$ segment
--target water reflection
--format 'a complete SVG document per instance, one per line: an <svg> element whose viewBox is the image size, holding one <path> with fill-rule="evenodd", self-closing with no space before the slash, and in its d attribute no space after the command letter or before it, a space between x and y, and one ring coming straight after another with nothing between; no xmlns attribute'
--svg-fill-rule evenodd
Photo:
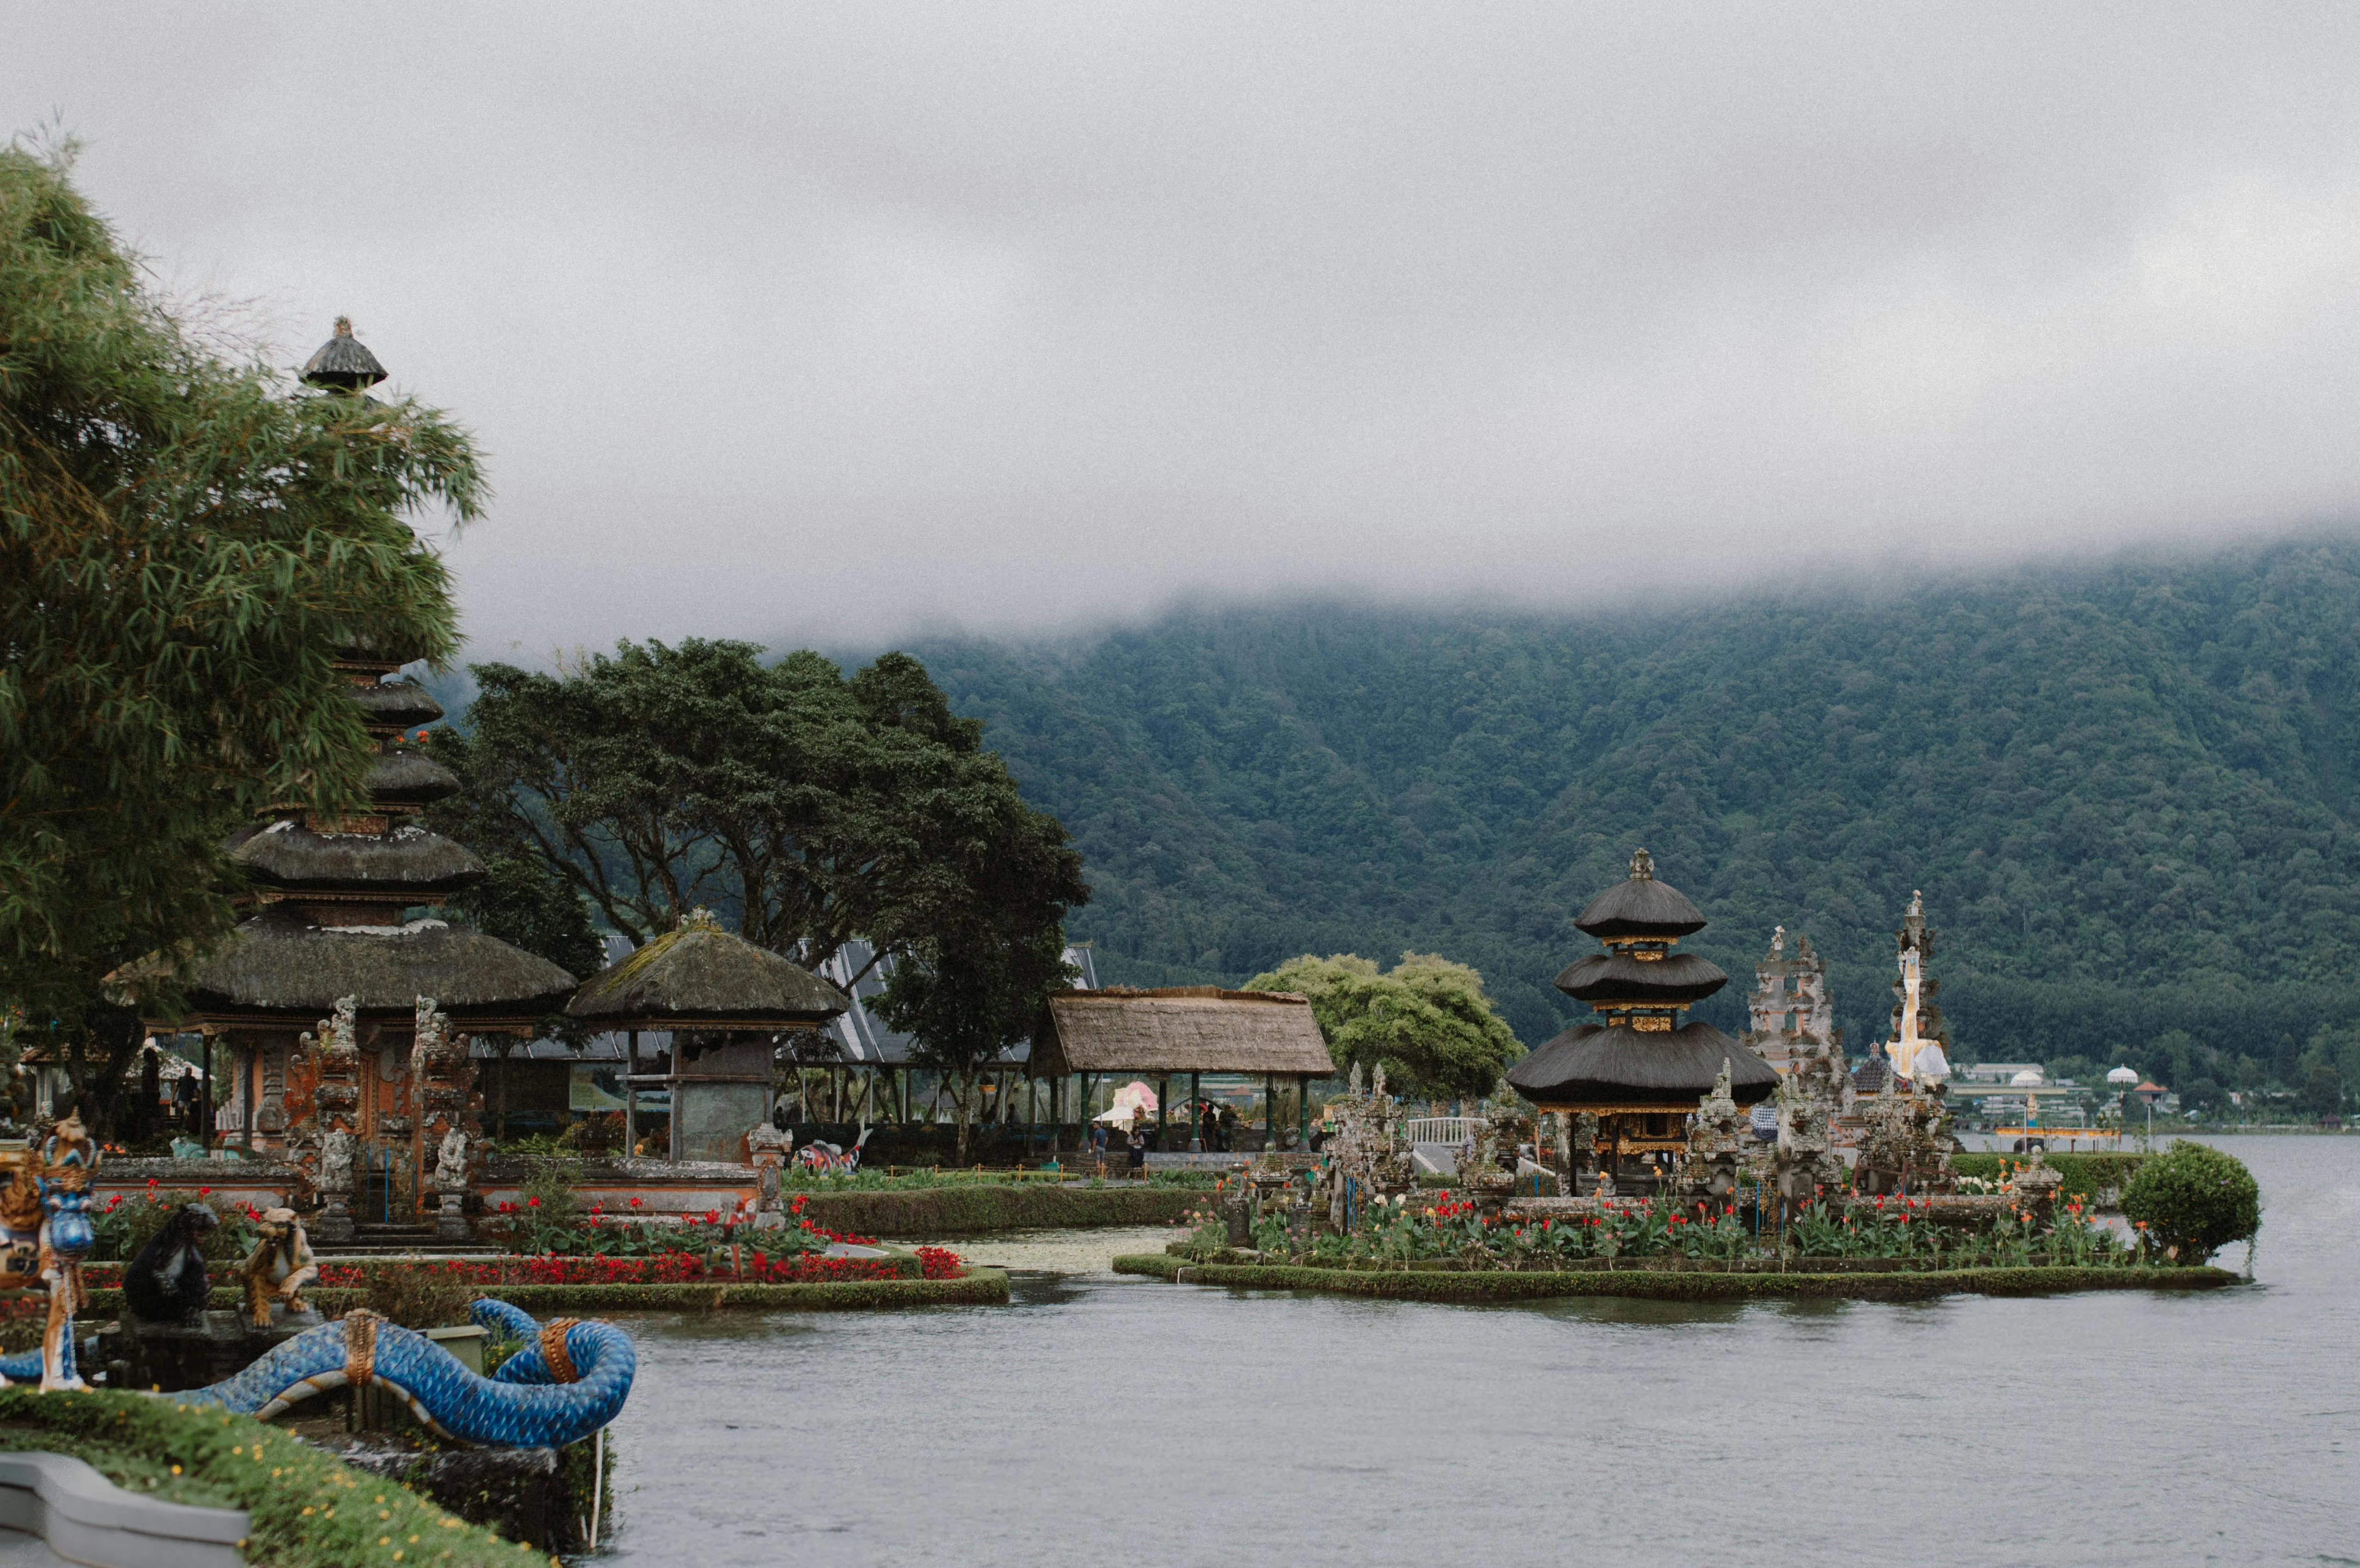
<svg viewBox="0 0 2360 1568"><path fill-rule="evenodd" d="M2267 1203L2256 1287L2188 1298L2106 1293L2050 1300L1695 1304L1584 1299L1486 1309L1204 1290L1084 1271L1022 1275L1012 1307L893 1314L640 1318L641 1380L620 1423L622 1536L603 1563L1028 1565L1087 1559L1183 1564L1688 1563L1732 1559L1778 1567L1853 1560L1972 1564L2357 1562L2352 1445L2360 1380L2350 1349L2360 1323L2360 1141L2293 1138L2220 1139L2256 1170Z"/></svg>

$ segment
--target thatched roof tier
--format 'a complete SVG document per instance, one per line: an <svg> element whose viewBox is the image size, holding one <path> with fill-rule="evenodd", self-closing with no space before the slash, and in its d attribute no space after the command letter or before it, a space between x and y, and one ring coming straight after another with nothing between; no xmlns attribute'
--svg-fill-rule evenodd
<svg viewBox="0 0 2360 1568"><path fill-rule="evenodd" d="M849 1003L836 987L786 959L704 920L694 919L659 937L584 983L566 1010L568 1015L608 1029L698 1027L712 1029L780 1029L824 1021L845 1012Z"/></svg>
<svg viewBox="0 0 2360 1568"><path fill-rule="evenodd" d="M486 874L485 864L463 845L412 823L381 833L317 833L293 818L242 831L228 842L229 857L263 886L292 890L346 890L373 894L392 889L426 895L453 892L473 885Z"/></svg>
<svg viewBox="0 0 2360 1568"><path fill-rule="evenodd" d="M1198 1073L1331 1076L1336 1069L1307 999L1295 994L1229 991L1203 986L1136 991L1122 989L1053 993L1047 999L1044 1020L1033 1038L1032 1063L1034 1073L1052 1077L1076 1073Z"/></svg>
<svg viewBox="0 0 2360 1568"><path fill-rule="evenodd" d="M290 1015L305 1020L325 1015L342 996L357 996L360 1008L410 1016L419 996L433 997L453 1018L535 1019L554 1011L575 985L574 976L552 963L482 933L428 920L385 927L321 927L283 903L239 924L225 948L196 965L188 985L193 1012L209 1017L235 1014Z"/></svg>
<svg viewBox="0 0 2360 1568"><path fill-rule="evenodd" d="M454 775L440 763L415 750L398 750L378 755L366 777L366 788L373 801L399 804L424 804L456 793L462 787Z"/></svg>
<svg viewBox="0 0 2360 1568"><path fill-rule="evenodd" d="M353 694L363 713L365 722L373 727L400 730L431 724L445 716L443 707L422 688L411 681L362 683L353 688Z"/></svg>
<svg viewBox="0 0 2360 1568"><path fill-rule="evenodd" d="M1560 1034L1513 1066L1507 1073L1509 1083L1538 1107L1579 1109L1586 1105L1627 1107L1636 1101L1661 1101L1667 1107L1689 1108L1711 1089L1724 1063L1729 1069L1732 1099L1743 1105L1768 1098L1779 1082L1777 1073L1755 1054L1710 1024L1696 1021L1669 1031L1647 1031L1619 1025L1582 1024Z"/></svg>
<svg viewBox="0 0 2360 1568"><path fill-rule="evenodd" d="M1689 1004L1716 993L1727 984L1728 975L1716 965L1692 953L1669 953L1658 960L1644 960L1619 951L1584 956L1568 965L1556 979L1557 987L1577 999L1601 1006L1620 1003L1656 1007Z"/></svg>
<svg viewBox="0 0 2360 1568"><path fill-rule="evenodd" d="M1652 857L1642 848L1633 855L1628 877L1594 898L1575 920L1577 928L1602 941L1624 938L1677 939L1703 930L1708 921L1695 905L1679 890L1655 879Z"/></svg>
<svg viewBox="0 0 2360 1568"><path fill-rule="evenodd" d="M312 354L302 368L301 378L310 385L355 391L374 386L387 378L388 372L375 355L355 337L350 318L340 316L335 319L332 337Z"/></svg>

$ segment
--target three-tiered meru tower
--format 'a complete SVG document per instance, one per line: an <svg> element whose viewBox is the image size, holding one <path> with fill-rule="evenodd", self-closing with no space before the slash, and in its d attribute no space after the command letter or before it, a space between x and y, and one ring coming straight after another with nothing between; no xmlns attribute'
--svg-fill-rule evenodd
<svg viewBox="0 0 2360 1568"><path fill-rule="evenodd" d="M375 747L366 811L341 816L281 807L233 834L226 846L249 880L254 907L224 946L198 963L190 978L191 1014L176 1021L227 1046L227 1061L213 1097L224 1142L296 1165L310 1200L325 1203L313 1234L329 1242L345 1238L354 1221L414 1225L448 1134L466 1135L447 1148L461 1156L478 1133L471 1036L486 1032L530 1037L537 1021L562 1007L576 979L556 965L487 935L432 918L447 898L483 878L486 867L470 850L419 823L421 809L461 787L411 735L443 715L433 697L398 673L418 649L356 644L335 651ZM362 398L387 373L340 318L333 336L305 366L304 380L326 396Z"/></svg>
<svg viewBox="0 0 2360 1568"><path fill-rule="evenodd" d="M1779 1081L1775 1070L1723 1031L1701 1020L1682 1022L1686 1008L1723 988L1729 978L1718 966L1698 955L1675 952L1678 942L1704 929L1708 921L1683 893L1655 877L1652 857L1642 848L1633 855L1627 879L1591 900L1574 922L1606 950L1574 961L1557 978L1557 988L1594 1007L1599 1020L1578 1025L1548 1041L1509 1071L1509 1083L1543 1113L1597 1117L1593 1171L1574 1173L1587 1192L1599 1173L1611 1174L1619 1192L1662 1179L1687 1149L1688 1120L1725 1067L1734 1102L1746 1105L1769 1097Z"/></svg>

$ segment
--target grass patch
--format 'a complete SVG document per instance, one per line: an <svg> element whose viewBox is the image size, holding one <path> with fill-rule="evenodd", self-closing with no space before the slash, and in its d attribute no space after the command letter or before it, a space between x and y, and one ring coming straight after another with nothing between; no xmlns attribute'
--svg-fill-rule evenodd
<svg viewBox="0 0 2360 1568"><path fill-rule="evenodd" d="M82 1459L126 1490L199 1506L241 1508L249 1513L248 1562L288 1568L411 1568L420 1563L462 1568L544 1563L544 1554L479 1530L394 1483L355 1470L283 1431L249 1418L178 1405L170 1399L127 1393L44 1394L27 1388L0 1388L0 1447L63 1453Z"/></svg>
<svg viewBox="0 0 2360 1568"><path fill-rule="evenodd" d="M1954 1294L2041 1295L2092 1290L2207 1290L2236 1283L2239 1276L2220 1269L2048 1267L1863 1273L1713 1273L1646 1270L1561 1272L1351 1270L1286 1265L1196 1265L1167 1255L1126 1255L1111 1260L1115 1272L1174 1279L1185 1269L1186 1282L1233 1288L1302 1290L1399 1300L1482 1302L1593 1295L1681 1301L1810 1298L1913 1301Z"/></svg>

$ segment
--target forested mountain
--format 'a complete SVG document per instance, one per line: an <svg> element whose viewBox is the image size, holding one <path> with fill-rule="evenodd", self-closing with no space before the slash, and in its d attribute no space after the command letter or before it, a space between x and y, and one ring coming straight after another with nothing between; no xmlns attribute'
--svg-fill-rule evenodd
<svg viewBox="0 0 2360 1568"><path fill-rule="evenodd" d="M1478 965L1528 1046L1583 1011L1550 987L1558 967L1592 946L1570 920L1642 844L1714 921L1694 944L1735 978L1702 1013L1732 1029L1774 925L1808 933L1830 960L1839 1014L1855 1054L1885 1035L1896 925L1915 887L1941 935L1935 969L1961 1060L2121 1058L2179 1081L2286 1079L2321 1026L2360 1020L2360 546L2334 538L2216 556L1936 581L1851 596L1729 598L1677 612L1590 615L1398 612L1332 604L1191 611L1060 647L947 642L913 646L960 713L981 717L1033 800L1058 814L1078 838L1097 893L1072 930L1095 940L1104 979L1143 984L1239 980L1297 953L1432 951Z"/></svg>

